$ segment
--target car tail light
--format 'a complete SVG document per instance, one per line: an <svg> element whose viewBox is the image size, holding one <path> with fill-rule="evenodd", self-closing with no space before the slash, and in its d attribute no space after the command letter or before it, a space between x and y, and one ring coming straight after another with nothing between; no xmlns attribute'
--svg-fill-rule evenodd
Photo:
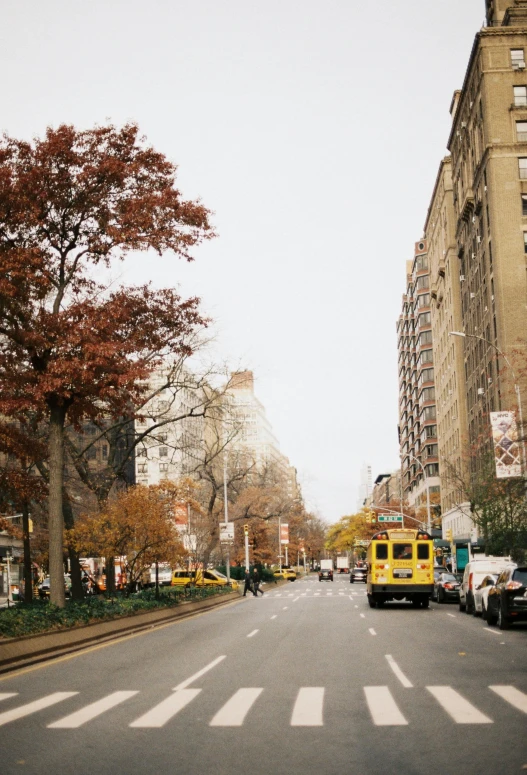
<svg viewBox="0 0 527 775"><path fill-rule="evenodd" d="M451 583L447 582L448 583L444 583L444 585L443 585L445 589L455 589L457 585L455 585Z"/></svg>
<svg viewBox="0 0 527 775"><path fill-rule="evenodd" d="M513 590L518 589L522 587L522 583L518 581L510 581L505 585L505 589L509 590Z"/></svg>
<svg viewBox="0 0 527 775"><path fill-rule="evenodd" d="M469 574L468 587L471 591L472 589L473 573L471 573Z"/></svg>

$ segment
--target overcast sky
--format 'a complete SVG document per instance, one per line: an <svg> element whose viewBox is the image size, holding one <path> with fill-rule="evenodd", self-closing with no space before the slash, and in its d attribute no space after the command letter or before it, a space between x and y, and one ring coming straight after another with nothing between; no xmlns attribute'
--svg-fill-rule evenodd
<svg viewBox="0 0 527 775"><path fill-rule="evenodd" d="M446 153L451 95L462 83L472 43L485 15L483 0L132 0L0 0L0 65L3 76L0 128L12 136L29 138L65 121L86 129L98 123L136 121L151 143L179 166L178 183L186 198L199 197L213 212L219 238L197 250L194 264L140 256L126 263L124 281L179 286L183 295L200 295L204 310L215 319L218 356L255 372L256 388L284 452L297 468L307 501L329 522L355 510L362 464L370 463L374 476L399 467L397 432L398 382L395 326L405 286L405 261L413 256L414 243L420 238L439 163Z"/></svg>

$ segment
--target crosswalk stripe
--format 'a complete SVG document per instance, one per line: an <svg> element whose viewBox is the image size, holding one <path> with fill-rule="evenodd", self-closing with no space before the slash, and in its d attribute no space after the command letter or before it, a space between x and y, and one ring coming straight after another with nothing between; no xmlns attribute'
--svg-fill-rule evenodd
<svg viewBox="0 0 527 775"><path fill-rule="evenodd" d="M456 691L448 686L426 686L427 690L432 694L448 714L459 724L481 724L493 723L491 719L482 713Z"/></svg>
<svg viewBox="0 0 527 775"><path fill-rule="evenodd" d="M243 723L248 712L263 690L262 688L242 688L237 691L222 707L215 715L211 721L209 726L232 727L241 726Z"/></svg>
<svg viewBox="0 0 527 775"><path fill-rule="evenodd" d="M196 697L201 693L202 689L184 689L176 691L146 713L128 725L132 728L160 728L185 707Z"/></svg>
<svg viewBox="0 0 527 775"><path fill-rule="evenodd" d="M522 712L527 713L527 695L512 686L506 686L494 685L488 687L493 691L514 707Z"/></svg>
<svg viewBox="0 0 527 775"><path fill-rule="evenodd" d="M15 693L0 693L0 701L6 699L11 698L9 697L17 696L18 693L14 692Z"/></svg>
<svg viewBox="0 0 527 775"><path fill-rule="evenodd" d="M57 721L47 725L49 728L72 729L78 728L84 724L125 701L139 692L136 691L119 691L111 694Z"/></svg>
<svg viewBox="0 0 527 775"><path fill-rule="evenodd" d="M322 687L304 687L299 690L295 703L291 719L291 726L323 726L323 705L325 689Z"/></svg>
<svg viewBox="0 0 527 775"><path fill-rule="evenodd" d="M46 696L40 699L18 707L0 714L0 726L51 706L78 694L75 690L74 692L57 692Z"/></svg>
<svg viewBox="0 0 527 775"><path fill-rule="evenodd" d="M364 691L372 719L376 726L386 726L407 725L408 722L400 711L388 687L384 686L374 686L372 687L364 687Z"/></svg>

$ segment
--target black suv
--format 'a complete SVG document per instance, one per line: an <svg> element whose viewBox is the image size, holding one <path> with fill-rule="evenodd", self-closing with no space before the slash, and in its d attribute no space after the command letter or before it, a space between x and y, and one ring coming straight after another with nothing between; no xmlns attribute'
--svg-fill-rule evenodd
<svg viewBox="0 0 527 775"><path fill-rule="evenodd" d="M527 566L518 567L512 566L502 571L493 587L489 590L487 609L487 620L490 625L497 624L501 630L508 629L514 621L527 621Z"/></svg>
<svg viewBox="0 0 527 775"><path fill-rule="evenodd" d="M328 580L333 581L333 571L329 569L323 569L319 571L319 582L323 581L324 580Z"/></svg>
<svg viewBox="0 0 527 775"><path fill-rule="evenodd" d="M363 567L353 567L350 573L350 583L355 583L353 582L358 581L366 583L367 579L367 568Z"/></svg>

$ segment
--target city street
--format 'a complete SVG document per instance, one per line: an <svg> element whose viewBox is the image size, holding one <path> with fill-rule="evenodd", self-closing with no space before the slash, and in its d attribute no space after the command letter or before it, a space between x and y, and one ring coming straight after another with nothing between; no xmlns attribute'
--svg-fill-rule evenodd
<svg viewBox="0 0 527 775"><path fill-rule="evenodd" d="M428 610L414 609L407 603L369 610L364 584L350 584L348 575L335 575L334 583L321 582L314 575L282 586L266 585L263 598L249 597L214 611L5 676L0 682L0 733L3 774L112 775L141 773L203 775L298 773L382 775L393 773L406 775L516 773L527 765L526 723L527 719L527 624L503 632L459 611L457 605L431 605Z"/></svg>

